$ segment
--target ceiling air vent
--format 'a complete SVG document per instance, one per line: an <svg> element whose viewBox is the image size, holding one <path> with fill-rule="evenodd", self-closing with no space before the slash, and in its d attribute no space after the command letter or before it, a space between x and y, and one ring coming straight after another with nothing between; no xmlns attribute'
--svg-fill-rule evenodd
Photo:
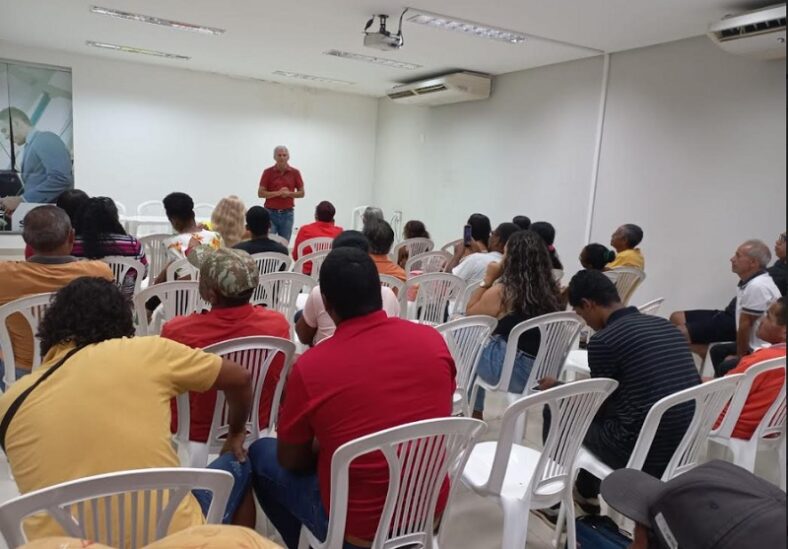
<svg viewBox="0 0 788 549"><path fill-rule="evenodd" d="M786 4L781 4L726 18L710 26L708 34L711 40L724 50L734 54L747 55L763 59L778 59L786 57Z"/></svg>
<svg viewBox="0 0 788 549"><path fill-rule="evenodd" d="M464 71L440 76L398 86L388 91L387 96L397 103L427 105L441 105L460 102L485 99L489 97L491 86L491 77L488 75Z"/></svg>

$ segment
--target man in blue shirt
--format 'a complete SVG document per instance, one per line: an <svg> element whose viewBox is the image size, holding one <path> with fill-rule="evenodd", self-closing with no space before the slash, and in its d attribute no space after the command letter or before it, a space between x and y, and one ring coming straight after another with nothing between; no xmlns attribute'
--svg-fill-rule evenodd
<svg viewBox="0 0 788 549"><path fill-rule="evenodd" d="M11 214L21 202L44 203L54 203L59 195L64 191L73 188L74 182L71 157L64 143L54 132L38 131L34 128L30 119L21 109L10 107L0 111L0 132L8 140L13 132L13 144L19 147L25 145L21 161L21 175L24 185L23 196L0 198L0 205ZM9 114L11 123L9 128Z"/></svg>

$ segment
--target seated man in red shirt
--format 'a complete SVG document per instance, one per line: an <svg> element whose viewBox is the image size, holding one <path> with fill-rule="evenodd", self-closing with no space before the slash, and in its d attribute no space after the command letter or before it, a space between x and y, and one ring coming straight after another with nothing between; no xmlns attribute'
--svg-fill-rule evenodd
<svg viewBox="0 0 788 549"><path fill-rule="evenodd" d="M785 375L785 369L765 372L754 379L747 399L732 433L733 438L749 439L780 392ZM741 359L736 367L729 371L726 375L743 373L751 367L766 360L782 357L786 357L786 327L788 320L785 297L781 297L771 305L759 325L757 331L757 337L773 345L761 348Z"/></svg>
<svg viewBox="0 0 788 549"><path fill-rule="evenodd" d="M301 524L306 525L320 540L326 536L331 486L331 460L336 449L344 443L375 432L416 421L450 416L452 408L452 395L455 388L455 366L444 340L434 329L397 318L388 318L383 310L378 273L371 258L358 248L335 248L327 257L320 270L320 286L325 307L337 326L334 335L304 353L293 367L285 387L285 398L279 418L278 439L262 438L250 447L254 490L262 508L290 548L297 548ZM368 547L375 534L387 491L388 467L382 455L364 456L351 465L345 545ZM446 484L437 511L442 512L448 492Z"/></svg>
<svg viewBox="0 0 788 549"><path fill-rule="evenodd" d="M301 226L296 236L292 254L294 260L299 258L298 248L301 243L312 238L325 237L334 238L343 231L342 227L335 225L334 217L336 212L335 207L329 201L322 201L316 206L315 213L315 222ZM304 265L304 274L311 274L311 262ZM312 248L308 246L304 249L304 255L313 252Z"/></svg>

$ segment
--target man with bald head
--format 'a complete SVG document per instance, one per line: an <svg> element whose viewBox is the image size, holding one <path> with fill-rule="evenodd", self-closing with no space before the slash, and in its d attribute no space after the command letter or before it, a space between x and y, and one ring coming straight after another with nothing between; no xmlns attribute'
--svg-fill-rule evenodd
<svg viewBox="0 0 788 549"><path fill-rule="evenodd" d="M0 306L22 297L40 293L56 291L76 278L87 276L115 280L108 265L101 261L81 261L70 255L74 241L74 232L69 218L65 211L55 206L40 206L28 212L24 219L23 238L34 254L25 261L0 261ZM11 338L13 353L12 357L5 356L5 363L14 365L17 378L30 372L33 356L33 335L27 322L21 315L15 314L8 318L7 325Z"/></svg>
<svg viewBox="0 0 788 549"><path fill-rule="evenodd" d="M292 232L294 216L294 199L304 197L304 184L299 170L289 165L289 152L286 146L278 145L274 150L275 165L264 170L259 183L258 197L266 199L264 205L269 212L271 224L270 233L277 234L289 242Z"/></svg>

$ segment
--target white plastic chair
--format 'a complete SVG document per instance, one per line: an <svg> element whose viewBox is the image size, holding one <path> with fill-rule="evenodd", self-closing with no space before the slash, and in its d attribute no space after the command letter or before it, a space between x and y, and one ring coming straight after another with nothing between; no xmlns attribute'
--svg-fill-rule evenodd
<svg viewBox="0 0 788 549"><path fill-rule="evenodd" d="M434 248L434 243L431 239L418 237L420 238L412 238L403 240L393 247L390 253L390 259L396 263L398 259L399 250L404 247L407 251L410 259L417 255L432 251Z"/></svg>
<svg viewBox="0 0 788 549"><path fill-rule="evenodd" d="M191 278L187 280L199 280L199 270L189 262L187 258L182 258L169 263L166 268L166 281L175 281L187 276Z"/></svg>
<svg viewBox="0 0 788 549"><path fill-rule="evenodd" d="M469 418L471 409L468 401L468 393L482 350L486 343L489 336L497 324L497 319L484 315L475 315L454 320L436 327L437 331L443 335L455 363L456 371L456 388L454 398L454 414L463 413L461 414Z"/></svg>
<svg viewBox="0 0 788 549"><path fill-rule="evenodd" d="M449 242L443 245L440 249L441 251L445 251L453 255L456 246L463 243L463 239L457 239Z"/></svg>
<svg viewBox="0 0 788 549"><path fill-rule="evenodd" d="M403 295L405 291L405 283L401 280L396 277L390 275L378 274L381 282L381 286L385 286L391 288L398 297Z"/></svg>
<svg viewBox="0 0 788 549"><path fill-rule="evenodd" d="M285 254L274 252L263 252L250 255L254 259L258 267L259 274L262 275L286 271L290 270L293 262L291 257Z"/></svg>
<svg viewBox="0 0 788 549"><path fill-rule="evenodd" d="M303 274L291 272L277 272L260 276L257 288L255 288L251 301L255 305L263 305L284 315L290 324L291 330L291 339L293 334L293 320L297 307L297 300L299 295L303 290L307 293L318 284L315 279Z"/></svg>
<svg viewBox="0 0 788 549"><path fill-rule="evenodd" d="M410 423L365 436L343 444L334 453L331 464L331 476L330 513L326 538L322 543L303 525L298 548L328 549L341 548L344 540L351 466L356 458L380 451L388 463L389 479L388 491L371 549L385 549L412 546L429 549L437 546L434 539L434 518L441 489L447 476L453 491L457 476L464 466L473 443L486 431L486 423L468 418L441 418ZM445 517L451 500L449 495Z"/></svg>
<svg viewBox="0 0 788 549"><path fill-rule="evenodd" d="M351 223L350 225L353 230L361 231L363 227L363 214L367 207L370 207L367 205L362 205L364 206L359 206L353 209L351 213Z"/></svg>
<svg viewBox="0 0 788 549"><path fill-rule="evenodd" d="M147 278L150 282L157 277L166 266L168 260L166 242L173 235L162 233L158 233L140 237L140 241L144 249L146 257L148 261L148 269Z"/></svg>
<svg viewBox="0 0 788 549"><path fill-rule="evenodd" d="M101 260L109 265L112 271L115 282L119 288L123 289L125 280L130 270L136 271L136 275L134 279L133 296L141 291L142 282L147 274L147 267L135 259L129 257L119 256L106 256Z"/></svg>
<svg viewBox="0 0 788 549"><path fill-rule="evenodd" d="M136 212L138 216L161 216L166 217L166 213L162 200L150 200L140 203L137 207Z"/></svg>
<svg viewBox="0 0 788 549"><path fill-rule="evenodd" d="M582 441L594 416L603 402L619 384L613 379L597 378L563 385L524 397L509 405L503 416L498 441L478 443L472 451L461 480L478 494L496 499L503 508L504 520L502 548L520 549L526 546L530 510L550 507L561 502L569 510L565 521L567 532L567 547L576 547L575 522L572 494L576 458ZM530 409L540 414L545 405L549 407L551 414L551 428L541 452L522 444L522 434L519 426ZM565 522L559 519L558 528Z"/></svg>
<svg viewBox="0 0 788 549"><path fill-rule="evenodd" d="M311 248L311 253L330 250L334 239L330 237L315 237L301 242L297 248L297 255L300 257L304 255L306 248Z"/></svg>
<svg viewBox="0 0 788 549"><path fill-rule="evenodd" d="M443 272L446 266L450 262L452 256L446 252L440 251L429 251L415 255L411 255L407 261L404 270L408 274L414 271L420 271L423 273Z"/></svg>
<svg viewBox="0 0 788 549"><path fill-rule="evenodd" d="M11 337L6 323L9 316L19 313L26 320L34 337L32 369L36 368L41 364L40 345L40 339L35 335L38 330L38 326L55 292L48 292L22 297L0 306L0 348L3 358L5 371L4 380L6 390L16 381L15 360Z"/></svg>
<svg viewBox="0 0 788 549"><path fill-rule="evenodd" d="M250 444L262 436L275 436L275 428L284 384L289 372L295 352L295 344L285 339L268 336L254 336L237 338L207 346L203 350L236 363L248 370L252 376L253 402L246 425L247 435L246 443ZM189 442L189 393L178 394L178 431L175 438L181 443L189 443L189 467L207 467L209 455L219 453L225 441L229 428L225 395L223 391L217 391L213 417L208 437L207 443ZM272 363L280 354L284 361L276 386L271 405L268 424L264 426L259 425L260 402L263 386Z"/></svg>
<svg viewBox="0 0 788 549"><path fill-rule="evenodd" d="M205 203L198 203L194 205L195 219L200 220L211 220L212 213L215 208L215 204Z"/></svg>
<svg viewBox="0 0 788 549"><path fill-rule="evenodd" d="M305 263L311 263L311 272L308 276L312 278L317 282L319 279L319 272L323 262L328 254L330 253L330 250L321 251L315 252L301 256L293 263L292 270L294 273L305 274L303 271Z"/></svg>
<svg viewBox="0 0 788 549"><path fill-rule="evenodd" d="M161 300L161 318L163 323L177 316L187 315L198 311L203 303L199 296L198 281L193 280L160 283L149 287L143 290L134 297L133 301L138 323L137 335L155 335L148 321L145 303L154 296Z"/></svg>
<svg viewBox="0 0 788 549"><path fill-rule="evenodd" d="M0 506L0 531L11 549L19 547L28 541L23 529L23 520L29 516L45 513L55 520L68 536L91 540L116 547L139 548L166 536L173 516L181 502L195 489L204 489L212 492L211 504L206 517L207 523L220 524L233 483L233 476L226 471L182 468L151 468L117 472L88 477L59 484L31 492L13 499ZM93 517L105 516L108 520L102 521Z"/></svg>
<svg viewBox="0 0 788 549"><path fill-rule="evenodd" d="M452 312L452 318L458 318L464 316L466 313L467 305L472 295L480 286L482 281L479 280L468 283L460 297L454 304L454 309Z"/></svg>
<svg viewBox="0 0 788 549"><path fill-rule="evenodd" d="M646 279L646 273L639 269L627 267L620 267L603 272L615 285L622 303L627 306L635 291L641 283Z"/></svg>
<svg viewBox="0 0 788 549"><path fill-rule="evenodd" d="M642 305L638 307L639 313L657 316L664 300L664 298L657 298Z"/></svg>
<svg viewBox="0 0 788 549"><path fill-rule="evenodd" d="M127 215L127 210L124 204L116 200L113 200L114 204L115 205L118 212L119 217L123 218Z"/></svg>
<svg viewBox="0 0 788 549"><path fill-rule="evenodd" d="M401 317L424 324L435 325L444 323L450 302L454 302L459 299L466 286L465 281L459 277L448 273L430 273L415 276L407 280L405 284L405 291L401 292L399 296L401 307ZM418 289L414 302L409 305L407 299L408 290L413 287L417 287Z"/></svg>
<svg viewBox="0 0 788 549"><path fill-rule="evenodd" d="M742 379L719 427L710 433L709 440L730 449L733 456L733 463L754 473L757 454L760 448L777 450L780 457L780 479L781 487L785 487L785 455L782 451L785 434L786 408L786 386L784 377L780 392L763 417L749 440L733 437L732 433L748 398L753 382L760 376L768 372L781 371L785 374L786 361L785 356L761 362L752 366L744 372Z"/></svg>

